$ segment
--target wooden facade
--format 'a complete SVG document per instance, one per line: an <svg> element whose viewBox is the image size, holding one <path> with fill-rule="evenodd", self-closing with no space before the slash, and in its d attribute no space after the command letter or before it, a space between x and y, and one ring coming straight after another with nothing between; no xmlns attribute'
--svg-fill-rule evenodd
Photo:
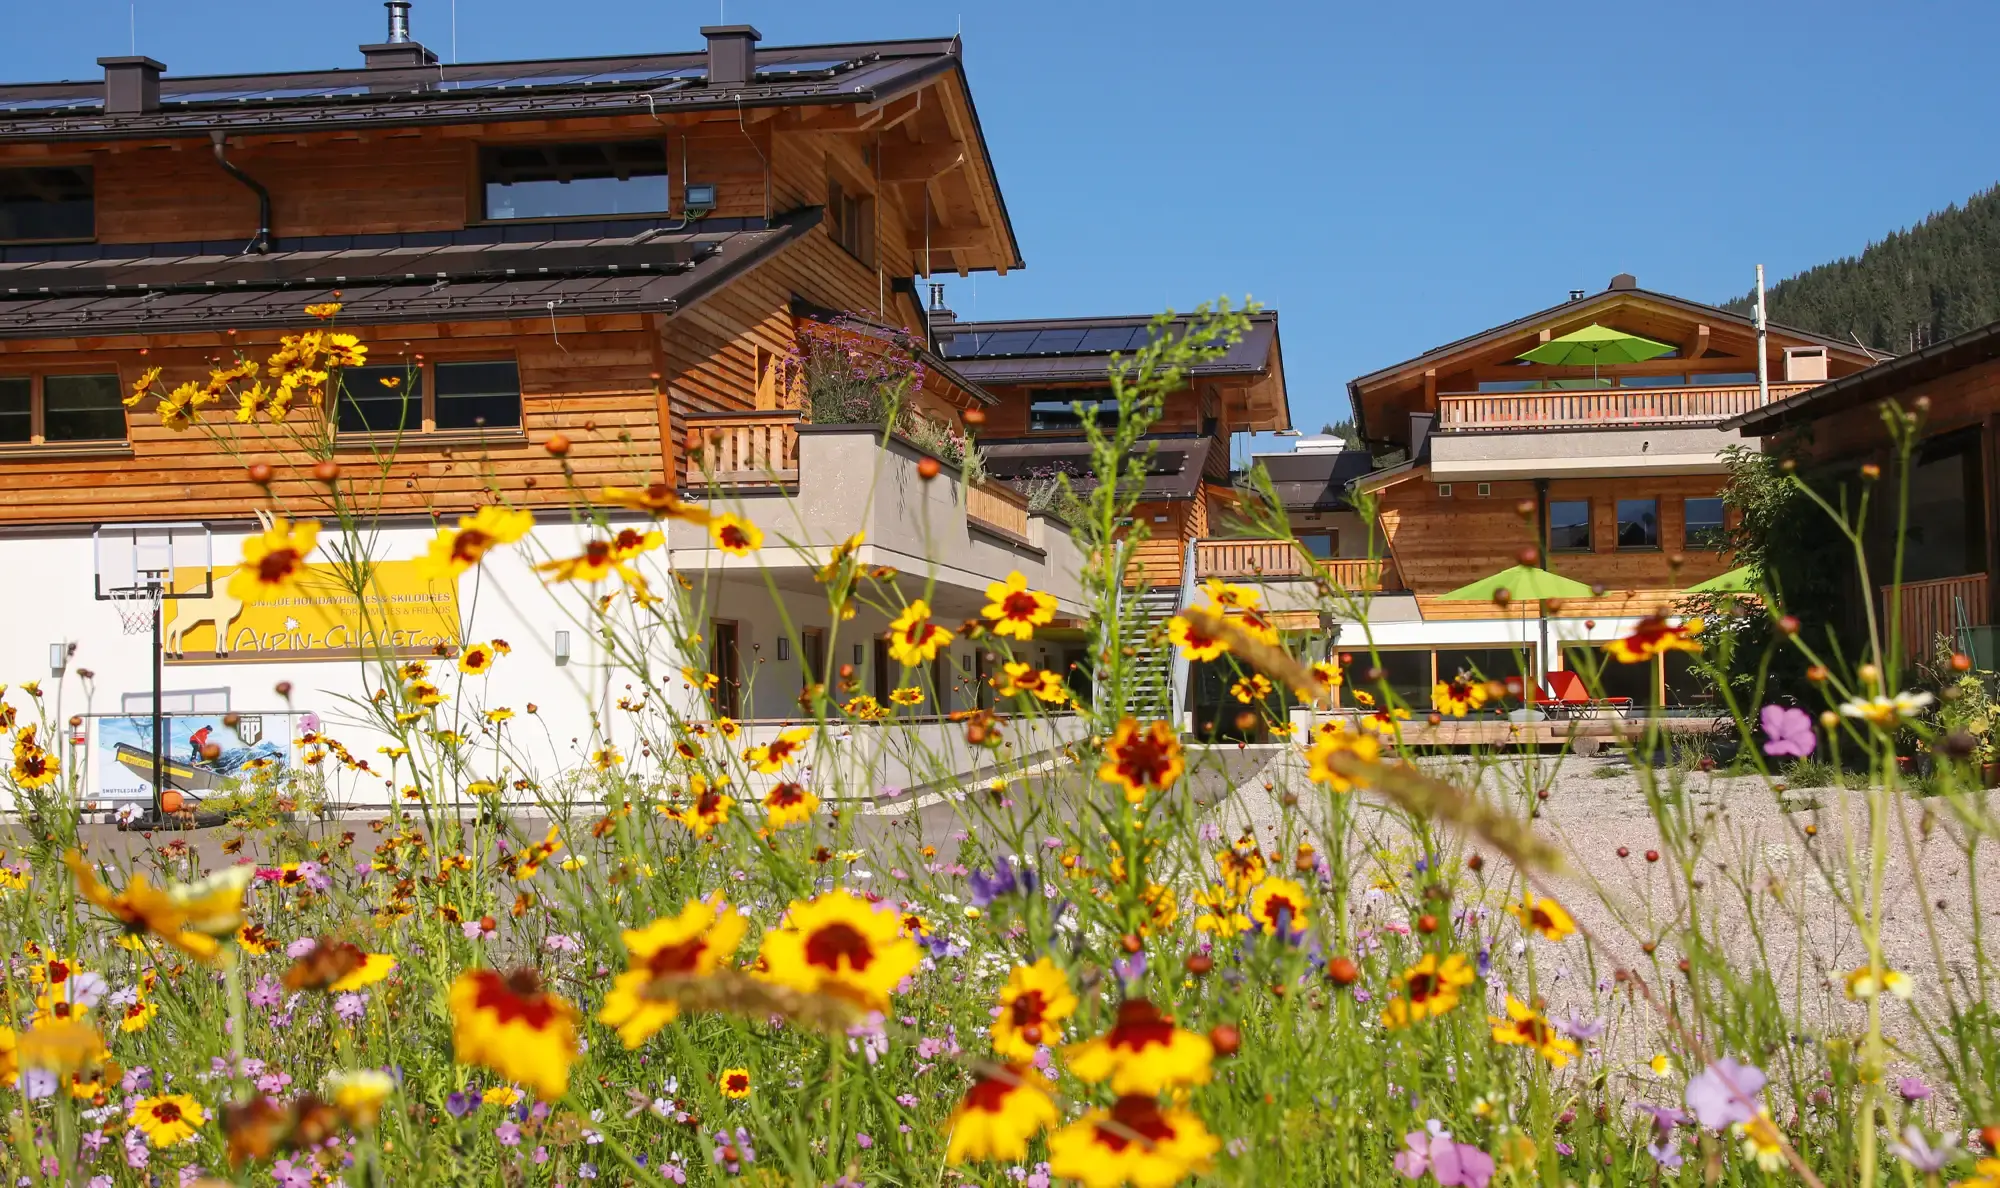
<svg viewBox="0 0 2000 1188"><path fill-rule="evenodd" d="M711 223L753 225L826 204L831 187L859 199L871 223L860 254L825 221L695 301L669 311L575 314L529 301L515 316L426 322L340 322L370 347L370 363L513 360L519 367L522 415L519 428L405 433L386 472L371 473L380 440L342 439L339 455L348 474L367 473L385 513L455 513L497 496L525 506L568 503L567 467L581 487L679 477L678 452L691 415L773 406L774 367L797 346L796 302L851 312L923 337L926 323L911 280L936 268L1008 270L1019 261L961 72L953 68L890 100L669 113L566 116L524 110L509 119L227 136L227 160L269 190L271 232L280 247L303 238L461 232L485 226L479 154L482 147L650 139L665 145L671 210L685 209L688 181L715 187ZM305 457L269 428L236 426L230 407L204 410L229 446L162 427L153 398L127 411L124 440L0 445L0 524L58 524L153 518L246 518L268 500L244 475L248 460L274 463L279 500L307 503L322 490L302 473ZM144 245L248 244L258 227L258 199L220 167L207 136L115 135L93 140L9 140L0 124L0 167L88 164L95 180L96 244L135 246L123 263L152 264ZM124 390L148 367L163 367L162 390L241 355L260 360L275 348L280 330L219 325L208 331L160 334L119 327L88 335L0 334L0 377L113 372ZM543 448L557 434L572 443L565 460Z"/></svg>

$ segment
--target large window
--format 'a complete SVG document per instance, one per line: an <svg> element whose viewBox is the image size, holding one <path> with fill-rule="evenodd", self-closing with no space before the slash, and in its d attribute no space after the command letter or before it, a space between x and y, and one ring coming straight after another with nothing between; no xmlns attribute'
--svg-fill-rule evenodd
<svg viewBox="0 0 2000 1188"><path fill-rule="evenodd" d="M115 372L90 374L0 375L0 444L29 444L122 441L127 436L120 378Z"/></svg>
<svg viewBox="0 0 2000 1188"><path fill-rule="evenodd" d="M94 236L94 197L93 174L89 166L0 169L0 241L88 240Z"/></svg>
<svg viewBox="0 0 2000 1188"><path fill-rule="evenodd" d="M1030 406L1029 429L1037 431L1081 431L1085 415L1093 417L1100 427L1114 427L1118 418L1118 404L1106 387L1069 389L1038 389L1029 391ZM1082 407L1083 415L1079 415L1077 405Z"/></svg>
<svg viewBox="0 0 2000 1188"><path fill-rule="evenodd" d="M1306 552L1316 560L1328 560L1338 557L1338 530L1316 530L1299 533L1296 539Z"/></svg>
<svg viewBox="0 0 2000 1188"><path fill-rule="evenodd" d="M1724 503L1720 497L1688 498L1684 500L1684 548L1702 550L1720 550L1725 544Z"/></svg>
<svg viewBox="0 0 2000 1188"><path fill-rule="evenodd" d="M485 218L494 220L559 218L667 212L669 203L669 176L664 141L640 141L487 147L479 152Z"/></svg>
<svg viewBox="0 0 2000 1188"><path fill-rule="evenodd" d="M522 405L518 366L514 360L484 360L476 361L442 361L411 366L385 365L345 369L341 374L342 390L336 425L340 433L389 433L515 431L522 426Z"/></svg>
<svg viewBox="0 0 2000 1188"><path fill-rule="evenodd" d="M1619 549L1656 549L1660 547L1658 504L1657 499L1618 499L1617 504L1617 544Z"/></svg>
<svg viewBox="0 0 2000 1188"><path fill-rule="evenodd" d="M837 243L862 262L872 266L875 262L875 222L874 199L866 194L852 191L836 180L829 179L826 217L829 231Z"/></svg>
<svg viewBox="0 0 2000 1188"><path fill-rule="evenodd" d="M1552 552L1588 552L1592 550L1589 500L1555 500L1548 503L1548 549Z"/></svg>

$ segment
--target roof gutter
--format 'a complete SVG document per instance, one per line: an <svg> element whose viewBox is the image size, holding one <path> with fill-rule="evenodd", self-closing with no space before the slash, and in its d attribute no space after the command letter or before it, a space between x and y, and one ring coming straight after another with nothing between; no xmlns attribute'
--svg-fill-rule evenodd
<svg viewBox="0 0 2000 1188"><path fill-rule="evenodd" d="M216 161L222 169L254 192L258 199L259 209L257 231L242 254L267 254L271 248L271 199L267 188L245 173L228 159L226 151L226 135L220 131L211 131L210 136Z"/></svg>

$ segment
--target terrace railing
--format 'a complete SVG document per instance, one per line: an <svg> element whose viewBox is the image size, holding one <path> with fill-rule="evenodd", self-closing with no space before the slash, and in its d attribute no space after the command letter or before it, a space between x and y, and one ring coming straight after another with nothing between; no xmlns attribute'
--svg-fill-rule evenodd
<svg viewBox="0 0 2000 1188"><path fill-rule="evenodd" d="M1593 427L1610 428L1713 424L1760 407L1760 393L1756 384L1727 386L1602 388L1582 390L1505 393L1443 393L1439 395L1438 431L1502 431L1550 427ZM1773 383L1768 386L1773 403L1818 385L1801 383Z"/></svg>
<svg viewBox="0 0 2000 1188"><path fill-rule="evenodd" d="M1027 540L1029 536L1029 513L1026 498L1004 485L994 484L966 487L966 513L970 521L999 531L1019 540Z"/></svg>
<svg viewBox="0 0 2000 1188"><path fill-rule="evenodd" d="M711 481L727 486L766 486L796 483L799 477L797 428L801 417L797 410L781 409L688 414L687 448L690 483Z"/></svg>
<svg viewBox="0 0 2000 1188"><path fill-rule="evenodd" d="M1345 558L1308 561L1291 541L1268 539L1208 539L1195 542L1195 573L1198 578L1252 579L1259 578L1309 578L1323 574L1331 583L1348 590L1382 591L1401 588L1391 561L1379 558Z"/></svg>

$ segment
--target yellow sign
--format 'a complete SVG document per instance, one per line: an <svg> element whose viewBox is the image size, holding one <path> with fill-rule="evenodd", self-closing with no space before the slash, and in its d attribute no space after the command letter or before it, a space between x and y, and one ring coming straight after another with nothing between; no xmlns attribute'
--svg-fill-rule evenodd
<svg viewBox="0 0 2000 1188"><path fill-rule="evenodd" d="M433 656L440 645L459 643L460 623L455 583L428 581L413 560L375 562L361 598L347 587L343 572L331 566L309 566L296 593L245 602L227 593L228 574L218 569L210 597L166 600L162 607L162 648L168 663L203 663L272 660L329 660L384 656L411 658ZM199 568L177 571L176 586L199 588L203 572Z"/></svg>

